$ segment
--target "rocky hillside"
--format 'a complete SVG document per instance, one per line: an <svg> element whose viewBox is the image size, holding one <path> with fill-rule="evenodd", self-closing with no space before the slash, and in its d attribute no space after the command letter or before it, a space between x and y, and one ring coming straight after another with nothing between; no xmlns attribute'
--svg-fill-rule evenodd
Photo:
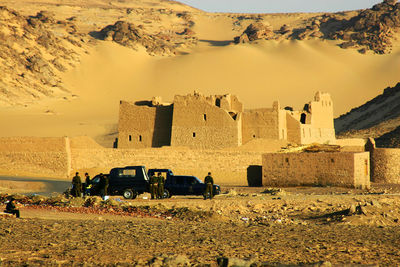
<svg viewBox="0 0 400 267"><path fill-rule="evenodd" d="M197 39L193 30L190 29L190 17L186 15L188 27L184 28L181 33L172 31L166 32L160 32L156 34L151 34L145 31L145 26L141 25L137 26L132 23L123 21L119 21L112 25L109 25L102 29L97 35L100 39L108 41L113 41L121 45L135 49L140 45L146 48L147 52L152 55L154 54L163 55L174 55L178 53L181 44L186 44L187 47L197 43Z"/></svg>
<svg viewBox="0 0 400 267"><path fill-rule="evenodd" d="M339 137L359 137L363 138L368 137L372 137L377 138L377 145L380 146L398 147L400 142L393 139L399 139L400 113L400 82L395 86L384 89L383 93L359 107L353 109L349 112L335 119L335 128Z"/></svg>
<svg viewBox="0 0 400 267"><path fill-rule="evenodd" d="M112 41L124 46L135 49L141 46L145 47L150 55L172 56L198 43L194 32L191 28L194 24L193 18L186 9L193 10L177 2L159 3L159 9L155 9L152 2L142 6L133 2L125 3L126 8L118 7L111 3L107 4L91 1L84 3L75 2L67 3L61 8L57 8L50 3L43 4L31 2L25 6L11 1L5 1L6 6L0 6L0 74L0 106L29 105L43 99L54 98L67 100L77 97L63 82L62 77L63 73L79 65L81 57L97 44L99 40ZM91 20L85 12L96 12L96 10L106 15ZM35 14L32 8L44 8ZM72 13L69 5L76 6ZM18 11L12 8L14 4ZM168 7L176 8L177 10L166 8Z"/></svg>
<svg viewBox="0 0 400 267"><path fill-rule="evenodd" d="M365 53L368 49L378 54L391 53L392 42L400 31L400 4L395 0L384 0L383 2L375 5L370 9L363 10L354 14L354 16L347 18L348 14L344 13L324 14L310 18L303 27L295 28L285 24L278 29L274 31L268 22L259 22L252 24L239 36L235 37L234 42L239 43L249 42L261 39L272 40L270 39L279 40L283 39L300 40L318 38L344 41L339 45L343 48L358 48L360 53Z"/></svg>
<svg viewBox="0 0 400 267"><path fill-rule="evenodd" d="M72 96L64 87L60 78L61 73L74 66L79 62L79 53L84 52L83 45L88 40L83 36L77 35L74 23L70 21L56 20L50 12L41 12L33 16L24 16L15 11L9 9L5 7L0 7L0 74L0 104L23 104L28 102L32 102L43 97L50 96L54 97L56 96L68 98Z"/></svg>

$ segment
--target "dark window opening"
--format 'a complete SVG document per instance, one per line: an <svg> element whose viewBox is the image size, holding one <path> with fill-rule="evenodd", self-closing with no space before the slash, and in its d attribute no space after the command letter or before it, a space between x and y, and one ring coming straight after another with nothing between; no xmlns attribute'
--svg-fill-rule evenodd
<svg viewBox="0 0 400 267"><path fill-rule="evenodd" d="M256 138L256 135L253 135L253 138Z"/></svg>
<svg viewBox="0 0 400 267"><path fill-rule="evenodd" d="M133 136L129 135L129 141L132 141L132 137Z"/></svg>
<svg viewBox="0 0 400 267"><path fill-rule="evenodd" d="M237 113L231 112L229 112L230 116L234 119L232 120L236 120L237 116Z"/></svg>
<svg viewBox="0 0 400 267"><path fill-rule="evenodd" d="M142 142L142 137L143 136L139 135L139 142Z"/></svg>
<svg viewBox="0 0 400 267"><path fill-rule="evenodd" d="M196 133L194 131L193 133L193 137L196 137Z"/></svg>
<svg viewBox="0 0 400 267"><path fill-rule="evenodd" d="M307 123L306 122L306 114L304 113L301 114L300 122L303 124Z"/></svg>
<svg viewBox="0 0 400 267"><path fill-rule="evenodd" d="M332 158L331 161L333 163L336 161Z"/></svg>
<svg viewBox="0 0 400 267"><path fill-rule="evenodd" d="M220 107L221 105L221 100L220 99L216 99L215 104L216 106Z"/></svg>
<svg viewBox="0 0 400 267"><path fill-rule="evenodd" d="M285 162L288 163L289 163L289 159L287 158L285 158Z"/></svg>
<svg viewBox="0 0 400 267"><path fill-rule="evenodd" d="M207 118L206 114L203 115L204 121L208 120L207 119Z"/></svg>

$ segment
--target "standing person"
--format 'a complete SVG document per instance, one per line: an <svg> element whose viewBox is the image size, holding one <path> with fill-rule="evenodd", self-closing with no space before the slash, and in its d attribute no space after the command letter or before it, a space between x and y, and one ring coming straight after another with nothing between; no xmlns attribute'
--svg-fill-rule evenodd
<svg viewBox="0 0 400 267"><path fill-rule="evenodd" d="M12 196L6 206L6 209L4 211L5 213L9 213L14 215L15 213L16 217L16 218L20 218L20 211L17 209L15 203L14 205L14 200L15 200Z"/></svg>
<svg viewBox="0 0 400 267"><path fill-rule="evenodd" d="M89 190L91 182L90 177L86 171L85 176L85 182L83 187L84 195L88 195L89 194Z"/></svg>
<svg viewBox="0 0 400 267"><path fill-rule="evenodd" d="M213 197L213 187L214 181L211 175L211 172L208 172L208 174L205 178L204 180L205 186L204 196L204 200L208 199L207 198L208 196L211 200Z"/></svg>
<svg viewBox="0 0 400 267"><path fill-rule="evenodd" d="M158 178L154 173L150 178L150 187L151 199L159 198L158 197Z"/></svg>
<svg viewBox="0 0 400 267"><path fill-rule="evenodd" d="M162 199L164 195L164 189L165 179L160 171L158 174L158 198Z"/></svg>
<svg viewBox="0 0 400 267"><path fill-rule="evenodd" d="M104 174L100 173L100 177L99 184L100 194L103 200L104 200L106 195L107 195L108 185L108 179Z"/></svg>
<svg viewBox="0 0 400 267"><path fill-rule="evenodd" d="M79 172L76 172L76 173L72 180L72 196L77 197L81 197L82 191L82 184L81 179L79 175Z"/></svg>

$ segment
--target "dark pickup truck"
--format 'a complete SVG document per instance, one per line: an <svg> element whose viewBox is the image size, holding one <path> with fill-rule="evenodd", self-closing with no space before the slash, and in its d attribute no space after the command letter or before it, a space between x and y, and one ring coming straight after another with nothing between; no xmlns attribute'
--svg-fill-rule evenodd
<svg viewBox="0 0 400 267"><path fill-rule="evenodd" d="M201 180L194 176L174 175L170 169L148 169L148 176L150 177L155 174L160 173L166 178L164 187L165 187L164 197L170 197L173 195L203 195L205 188L205 184ZM220 194L220 186L214 184L213 191L214 195Z"/></svg>
<svg viewBox="0 0 400 267"><path fill-rule="evenodd" d="M108 195L121 195L127 199L134 199L140 194L145 192L149 192L149 180L145 166L129 166L121 168L112 168L109 174L104 174L108 177L109 183L108 190ZM99 185L100 179L100 175L96 175L91 181L91 187L89 190L89 195L99 195L100 191Z"/></svg>

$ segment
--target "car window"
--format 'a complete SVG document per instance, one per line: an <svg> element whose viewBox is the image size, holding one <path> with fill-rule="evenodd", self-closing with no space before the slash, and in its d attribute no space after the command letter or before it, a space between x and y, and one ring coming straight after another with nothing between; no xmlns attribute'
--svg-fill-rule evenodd
<svg viewBox="0 0 400 267"><path fill-rule="evenodd" d="M191 185L196 184L198 183L197 179L196 179L193 177L188 177L187 183L189 184L193 184Z"/></svg>

